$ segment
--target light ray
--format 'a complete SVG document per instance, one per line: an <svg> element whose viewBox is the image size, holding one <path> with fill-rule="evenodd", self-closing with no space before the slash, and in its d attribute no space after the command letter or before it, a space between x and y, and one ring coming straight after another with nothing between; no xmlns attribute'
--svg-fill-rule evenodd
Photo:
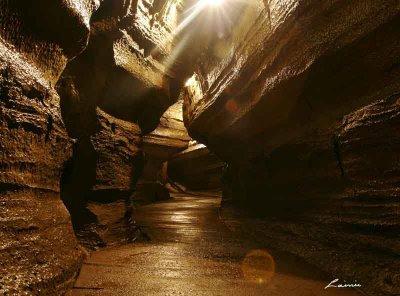
<svg viewBox="0 0 400 296"><path fill-rule="evenodd" d="M166 69L170 69L176 61L176 60L183 51L190 38L187 36L191 33L183 34L181 33L187 28L206 10L209 12L208 16L211 20L213 24L210 24L210 28L214 30L219 38L223 38L233 23L229 16L228 1L232 2L242 0L200 0L182 13L184 17L176 27L172 31L169 37L165 39L164 44L171 43L178 40L178 43L174 45L172 51L162 62ZM158 53L160 49L159 47L155 47L149 55L154 56ZM178 39L178 35L182 35Z"/></svg>

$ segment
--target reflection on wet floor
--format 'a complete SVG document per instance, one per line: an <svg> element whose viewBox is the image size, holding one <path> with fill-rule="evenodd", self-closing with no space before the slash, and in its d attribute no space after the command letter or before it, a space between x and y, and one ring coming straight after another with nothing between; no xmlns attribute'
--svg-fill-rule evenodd
<svg viewBox="0 0 400 296"><path fill-rule="evenodd" d="M340 295L346 296L357 295L354 291L333 289L324 290L327 282L308 279L295 275L279 273L279 259L273 258L267 250L249 238L231 231L220 221L218 213L220 198L202 196L198 197L180 195L171 201L144 206L138 209L136 214L137 222L152 239L148 242L143 242L101 250L92 254L85 263L74 288L69 295L75 296L84 295L241 295L283 295L287 296ZM278 271L275 273L275 264Z"/></svg>

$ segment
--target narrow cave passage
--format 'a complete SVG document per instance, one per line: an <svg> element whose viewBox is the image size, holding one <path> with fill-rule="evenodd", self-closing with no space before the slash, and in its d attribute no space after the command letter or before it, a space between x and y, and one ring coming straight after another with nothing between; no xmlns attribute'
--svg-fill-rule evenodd
<svg viewBox="0 0 400 296"><path fill-rule="evenodd" d="M65 295L344 295L395 296L400 295L400 39L400 0L5 0L0 0L0 267L0 295L54 296Z"/></svg>
<svg viewBox="0 0 400 296"><path fill-rule="evenodd" d="M324 291L324 295L359 295L355 290L323 290L329 279L328 275L297 257L273 248L263 236L270 235L270 231L262 232L268 222L233 207L230 168L204 146L189 137L183 123L182 102L177 102L164 113L158 127L143 139L144 163L143 172L131 197L134 205L130 223L121 223L121 217L127 215L126 199L111 191L103 192L104 198L89 201L85 209L97 217L97 221L77 233L82 243L95 250L84 262L78 278L68 296L93 295L278 295L291 295L318 296ZM80 213L81 217L89 215Z"/></svg>
<svg viewBox="0 0 400 296"><path fill-rule="evenodd" d="M95 252L86 260L76 283L69 296L92 295L244 295L282 295L295 296L340 295L347 296L359 294L350 290L341 291L333 290L324 290L327 278L313 268L291 257L279 256L272 252L268 253L264 245L236 218L221 219L219 208L221 199L217 196L203 195L174 194L172 200L140 207L136 212L137 222L151 239L144 239L133 244L109 248ZM273 283L266 283L273 278Z"/></svg>

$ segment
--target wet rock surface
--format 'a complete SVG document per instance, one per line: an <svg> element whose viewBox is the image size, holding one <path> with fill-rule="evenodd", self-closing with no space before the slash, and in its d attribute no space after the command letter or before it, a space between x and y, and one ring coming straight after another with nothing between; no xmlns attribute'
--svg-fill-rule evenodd
<svg viewBox="0 0 400 296"><path fill-rule="evenodd" d="M71 212L75 228L79 230L78 236L85 245L97 247L106 244L104 237L118 236L117 230L126 233L126 215L130 215L133 199L136 199L141 188L135 185L142 173L146 160L142 151L142 135L148 133L156 128L163 113L177 98L176 84L164 62L173 49L172 45L173 37L170 32L175 28L180 7L179 1L158 1L154 3L146 1L103 1L90 19L90 33L87 46L82 53L68 64L57 84L57 89L61 97L62 114L70 137L77 139L74 149L74 154L63 176L63 198ZM155 194L168 196L166 189L161 186L153 186L143 194L150 196ZM111 215L110 210L115 201L115 217L102 219ZM152 156L149 162L162 162ZM125 214L120 206L121 201L125 203ZM98 209L94 214L92 208ZM117 219L122 210L123 215ZM100 204L104 204L103 211ZM109 230L114 234L107 234Z"/></svg>
<svg viewBox="0 0 400 296"><path fill-rule="evenodd" d="M177 100L177 94L175 83L164 62L172 50L172 32L176 23L180 6L177 1L159 1L153 2L141 1L103 1L91 18L88 46L79 56L68 64L57 85L60 94L63 118L70 136L77 139L70 171L66 170L65 179L66 187L65 198L73 215L74 226L79 229L79 237L85 245L95 247L114 242L104 237L119 237L117 229L124 233L129 232L130 225L125 218L130 215L134 200L141 196L153 201L153 196L169 197L168 191L161 185L154 182L157 177L157 171L152 172L151 184L144 189L136 184L140 176L153 168L155 163L156 170L162 161L158 155L144 156L142 144L142 135L149 133L157 127L161 116L167 108ZM174 144L185 145L177 140L169 138ZM115 202L114 216L110 211ZM125 213L121 205L124 201Z"/></svg>
<svg viewBox="0 0 400 296"><path fill-rule="evenodd" d="M18 2L5 0L0 3L0 121L1 136L0 195L2 223L0 227L1 263L3 270L0 274L0 291L17 295L62 295L74 280L83 258L83 254L71 226L76 230L82 225L86 225L84 237L89 237L97 245L104 245L104 238L123 230L131 219L124 215L132 209L128 199L142 170L143 160L140 149L141 133L150 131L157 126L160 116L175 99L169 83L170 77L162 63L163 58L171 49L171 31L175 23L166 17L175 1L162 1L164 5L153 5L146 1L39 1ZM151 47L158 47L160 58L147 57ZM110 198L116 209L109 220ZM94 203L105 204L104 209L88 204L91 199ZM99 110L100 105L111 115ZM130 120L130 124L114 117ZM115 218L119 214L124 223Z"/></svg>
<svg viewBox="0 0 400 296"><path fill-rule="evenodd" d="M398 153L399 149L399 135L397 134L396 127L400 119L400 93L398 93L368 105L345 116L338 132L338 142L343 174L350 184L346 187L345 196L356 198L387 201L395 200L399 193L397 168L399 167Z"/></svg>
<svg viewBox="0 0 400 296"><path fill-rule="evenodd" d="M101 128L92 138L93 145L97 155L96 178L96 183L92 190L95 191L110 190L129 191L133 189L138 178L142 172L142 153L141 149L142 141L142 136L141 131L137 125L121 120L114 118L98 109L98 116Z"/></svg>
<svg viewBox="0 0 400 296"><path fill-rule="evenodd" d="M232 29L230 36L220 42L227 42L231 49L218 60L216 57L201 61L193 82L188 89L191 94L187 101L186 119L192 133L204 134L204 141L212 143L213 135L237 140L245 138L249 140L254 136L266 135L271 146L276 142L290 139L294 134L306 133L312 124L328 126L348 113L377 99L393 94L398 88L398 82L396 78L396 62L398 58L398 41L395 37L398 19L399 7L397 1L388 1L384 3L359 1L354 2L338 1L327 3L312 1L301 3L297 1L289 1L284 4L279 1L269 1L265 8L261 1L252 1L244 10L241 25ZM279 137L280 130L295 123L299 126L292 132L288 131ZM200 83L200 96L196 96L190 89L198 89L196 83ZM386 40L385 46L379 46L379 40Z"/></svg>
<svg viewBox="0 0 400 296"><path fill-rule="evenodd" d="M359 295L352 290L324 289L329 280L324 278L315 270L301 263L273 255L275 259L277 270L271 282L262 284L252 283L244 278L242 268L245 255L255 249L263 249L269 251L267 246L259 243L238 228L230 230L219 218L218 211L220 199L213 196L195 196L182 195L173 197L175 200L145 206L138 209L136 215L138 222L151 239L150 241L102 250L93 254L86 261L74 288L68 295L227 295L317 295Z"/></svg>
<svg viewBox="0 0 400 296"><path fill-rule="evenodd" d="M79 107L81 111L71 113L71 120L80 122L84 124L94 116L96 106L100 106L104 111L113 116L129 121L138 123L144 133L149 133L157 127L160 118L167 108L178 99L179 92L175 91L173 79L164 63L166 56L171 53L173 37L170 33L176 24L176 19L179 7L174 1L165 1L161 11L153 10L151 2L141 0L139 1L104 1L100 7L94 14L91 20L91 33L88 45L84 52L68 64L59 83L60 87L66 90L65 96L65 103L71 105L71 109ZM173 4L175 19L167 19L169 8Z"/></svg>
<svg viewBox="0 0 400 296"><path fill-rule="evenodd" d="M400 8L397 0L274 1L253 0L230 5L226 12L236 21L224 25L206 17L211 8L204 9L186 28L178 27L183 11L196 1L163 0L140 0L20 1L2 0L0 4L0 264L0 293L35 295L61 295L71 286L84 256L72 228L83 244L91 248L129 242L144 234L133 221L133 202L143 196L149 200L168 199L169 176L196 189L223 186L224 199L255 214L258 220L244 218L238 238L225 230L215 217L216 201L205 198L191 204L184 198L179 201L146 207L138 212L138 216L156 239L155 243L106 250L94 255L96 269L109 254L116 262L110 269L124 275L113 282L122 294L122 282L133 284L122 270L134 268L136 282L146 273L151 276L136 290L158 294L172 278L176 282L167 293L208 291L217 293L250 294L264 293L259 286L248 286L238 276L238 259L255 241L241 238L246 229L264 238L255 245L266 244L295 255L333 275L359 280L374 295L399 295L399 247L398 126L400 44L398 35ZM279 276L279 280L269 293L297 293L286 290L286 282L301 283L311 288L304 295L317 294L317 283ZM180 113L182 106L188 134L211 149L187 149L190 138L185 131ZM163 264L159 287L151 270L156 261ZM88 287L87 293L109 293L110 286ZM190 287L187 275L197 272L199 282ZM182 256L183 263L170 270L167 264L180 258L175 253ZM141 248L149 255L143 260L135 252ZM225 247L239 253L231 256L221 252ZM84 276L88 263L80 281L93 280L95 275ZM224 161L224 173L220 179L221 163L217 157ZM169 165L165 162L178 152ZM83 289L75 289L75 293L86 293Z"/></svg>
<svg viewBox="0 0 400 296"><path fill-rule="evenodd" d="M214 44L215 49L225 42L232 50L201 61L191 80L187 83L184 110L185 122L191 136L204 144L230 166L225 182L230 184L227 199L242 207L249 207L269 223L267 232L276 235L270 242L305 259L332 274L361 279L373 295L391 295L399 293L397 271L400 263L395 254L399 253L398 236L399 225L397 172L397 132L392 128L397 122L399 83L398 79L399 41L397 35L400 8L398 2L355 1L351 2L341 1L326 2L314 1L252 1L257 4L245 7L238 25L230 32L230 36ZM290 248L289 237L296 243Z"/></svg>
<svg viewBox="0 0 400 296"><path fill-rule="evenodd" d="M27 59L40 71L42 75L51 85L55 85L59 76L70 59L78 55L86 46L89 34L89 20L92 13L99 5L99 1L85 0L81 0L73 2L65 0L50 1L42 1L38 3L35 1L28 1L18 2L6 0L0 3L0 33L2 37L2 42L12 46L14 50Z"/></svg>
<svg viewBox="0 0 400 296"><path fill-rule="evenodd" d="M183 122L182 107L183 101L178 101L167 110L160 119L160 123L154 131L143 137L143 144L142 148L145 156L145 164L142 176L138 182L137 191L134 197L135 201L144 203L159 200L165 200L170 198L166 185L171 181L168 176L167 172L168 166L167 161L175 154L183 150L187 147L190 140Z"/></svg>
<svg viewBox="0 0 400 296"><path fill-rule="evenodd" d="M64 168L61 185L62 198L71 214L73 225L81 242L86 246L92 249L115 243L121 243L118 233L120 230L122 238L129 227L129 217L125 217L133 205L130 200L131 195L135 192L137 180L142 173L144 161L141 149L142 138L140 128L135 124L114 118L97 108L96 128L94 133L89 138L83 137L78 139L74 147L74 154ZM102 219L104 215L114 217ZM109 212L114 206L114 213Z"/></svg>
<svg viewBox="0 0 400 296"><path fill-rule="evenodd" d="M60 198L59 183L64 163L72 153L72 143L68 136L61 118L58 96L51 84L51 79L33 62L10 44L5 43L0 40L0 129L1 133L0 146L0 263L2 267L0 274L0 294L19 295L62 294L73 282L79 270L83 255L73 232L69 215Z"/></svg>

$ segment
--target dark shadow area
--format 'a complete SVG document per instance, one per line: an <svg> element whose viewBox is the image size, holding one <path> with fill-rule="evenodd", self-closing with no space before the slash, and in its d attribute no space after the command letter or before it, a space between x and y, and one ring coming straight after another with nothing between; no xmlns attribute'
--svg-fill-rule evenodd
<svg viewBox="0 0 400 296"><path fill-rule="evenodd" d="M79 139L74 145L72 158L68 160L64 167L60 182L61 198L70 213L74 229L77 231L82 228L83 225L91 223L97 222L96 216L88 210L86 206L90 195L91 189L96 181L96 153L92 144L89 138L82 139Z"/></svg>

